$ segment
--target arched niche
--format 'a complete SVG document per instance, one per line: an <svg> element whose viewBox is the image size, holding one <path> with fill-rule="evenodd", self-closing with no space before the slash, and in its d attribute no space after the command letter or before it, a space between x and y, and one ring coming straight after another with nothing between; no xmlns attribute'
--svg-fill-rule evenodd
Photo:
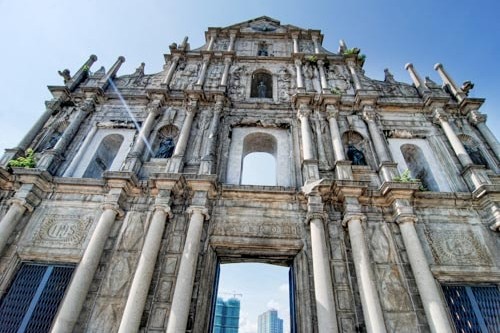
<svg viewBox="0 0 500 333"><path fill-rule="evenodd" d="M419 179L424 187L425 188L430 191L439 191L439 188L433 174L431 169L423 152L422 149L415 145L411 144L403 144L400 148L402 154L407 166L410 171L412 178Z"/></svg>
<svg viewBox="0 0 500 333"><path fill-rule="evenodd" d="M265 70L260 69L256 71L252 74L251 86L250 97L253 98L273 98L273 79L272 74Z"/></svg>
<svg viewBox="0 0 500 333"><path fill-rule="evenodd" d="M271 166L276 174L276 186L294 186L295 181L292 170L291 155L291 142L288 130L282 129L254 127L236 127L232 129L231 141L226 169L226 183L238 185L241 183L245 157L255 153L262 153L271 155L276 160L275 167Z"/></svg>
<svg viewBox="0 0 500 333"><path fill-rule="evenodd" d="M354 165L364 165L373 167L370 163L374 160L371 158L371 151L367 140L358 132L353 130L350 130L343 133L342 138L343 145L346 158L350 160Z"/></svg>
<svg viewBox="0 0 500 333"><path fill-rule="evenodd" d="M470 136L463 134L462 134L458 136L464 147L467 153L474 164L479 165L483 165L487 167L488 167L488 163L483 152L482 151L480 146L476 140L475 140Z"/></svg>
<svg viewBox="0 0 500 333"><path fill-rule="evenodd" d="M101 178L104 171L109 170L124 140L123 136L119 134L110 134L103 138L103 139L95 152L82 177L85 178Z"/></svg>
<svg viewBox="0 0 500 333"><path fill-rule="evenodd" d="M153 153L152 158L170 158L172 155L176 146L179 133L179 129L173 125L165 125L158 130L158 134L152 147Z"/></svg>
<svg viewBox="0 0 500 333"><path fill-rule="evenodd" d="M276 185L277 165L276 161L277 151L277 141L274 136L266 133L256 132L246 136L243 141L243 147L240 184L245 185Z"/></svg>

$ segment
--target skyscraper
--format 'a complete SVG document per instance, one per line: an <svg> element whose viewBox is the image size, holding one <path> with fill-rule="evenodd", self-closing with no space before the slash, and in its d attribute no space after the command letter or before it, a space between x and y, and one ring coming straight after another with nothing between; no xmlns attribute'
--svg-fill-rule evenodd
<svg viewBox="0 0 500 333"><path fill-rule="evenodd" d="M272 309L265 312L258 317L258 333L283 333L283 320L279 318L277 310Z"/></svg>
<svg viewBox="0 0 500 333"><path fill-rule="evenodd" d="M226 301L219 297L218 296L216 304L215 315L213 329L213 333L238 333L239 325L240 304L239 300L235 298L231 298Z"/></svg>

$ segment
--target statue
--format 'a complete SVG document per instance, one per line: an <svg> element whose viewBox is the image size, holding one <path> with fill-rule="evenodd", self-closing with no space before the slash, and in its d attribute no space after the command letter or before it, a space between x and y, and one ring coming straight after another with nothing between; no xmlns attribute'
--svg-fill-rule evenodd
<svg viewBox="0 0 500 333"><path fill-rule="evenodd" d="M264 83L263 81L260 81L257 87L257 97L261 98L265 98L266 97L266 93L267 87Z"/></svg>
<svg viewBox="0 0 500 333"><path fill-rule="evenodd" d="M56 145L58 141L62 134L56 131L52 133L50 138L43 147L42 150L46 150L51 149Z"/></svg>
<svg viewBox="0 0 500 333"><path fill-rule="evenodd" d="M157 158L170 158L173 154L175 146L174 140L170 137L167 137L162 140L158 149L154 157Z"/></svg>
<svg viewBox="0 0 500 333"><path fill-rule="evenodd" d="M352 145L349 145L348 148L347 155L349 159L352 163L354 165L367 165L364 155L361 151Z"/></svg>
<svg viewBox="0 0 500 333"><path fill-rule="evenodd" d="M65 69L62 71L58 71L58 74L62 77L63 77L65 85L68 81L72 80L71 79L70 71L69 69Z"/></svg>
<svg viewBox="0 0 500 333"><path fill-rule="evenodd" d="M260 44L259 42L259 47L257 55L260 56L268 56L268 48L265 42L261 42Z"/></svg>
<svg viewBox="0 0 500 333"><path fill-rule="evenodd" d="M481 153L481 151L477 148L472 148L467 145L464 145L464 147L467 153L471 159L474 164L479 165L483 165L487 166L487 162Z"/></svg>

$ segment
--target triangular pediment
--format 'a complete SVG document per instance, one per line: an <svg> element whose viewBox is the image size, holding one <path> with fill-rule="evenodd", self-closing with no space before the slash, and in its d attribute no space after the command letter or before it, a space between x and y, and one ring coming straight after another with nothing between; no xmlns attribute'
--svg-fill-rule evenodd
<svg viewBox="0 0 500 333"><path fill-rule="evenodd" d="M239 30L240 32L271 33L284 33L290 30L306 30L304 29L290 25L281 25L280 21L276 19L266 16L261 16L256 18L239 23L224 28L221 30Z"/></svg>

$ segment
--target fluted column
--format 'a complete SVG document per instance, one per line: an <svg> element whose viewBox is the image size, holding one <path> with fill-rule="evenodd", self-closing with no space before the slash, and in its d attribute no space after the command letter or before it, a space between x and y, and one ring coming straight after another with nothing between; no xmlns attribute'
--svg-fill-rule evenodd
<svg viewBox="0 0 500 333"><path fill-rule="evenodd" d="M229 71L232 61L233 60L229 57L225 57L227 58L224 58L224 68L223 73L220 84L222 86L226 86L227 84Z"/></svg>
<svg viewBox="0 0 500 333"><path fill-rule="evenodd" d="M345 156L344 149L337 120L339 113L338 108L333 105L327 105L326 110L329 123L329 127L333 146L334 150L335 160L337 161L346 159Z"/></svg>
<svg viewBox="0 0 500 333"><path fill-rule="evenodd" d="M439 124L445 133L446 136L458 158L463 167L473 164L473 163L466 151L463 145L451 126L448 121L448 117L442 108L436 108L433 115L434 117L434 121Z"/></svg>
<svg viewBox="0 0 500 333"><path fill-rule="evenodd" d="M179 60L179 55L174 55L172 59L172 61L165 77L161 84L167 86L170 84L172 78L178 64Z"/></svg>
<svg viewBox="0 0 500 333"><path fill-rule="evenodd" d="M365 216L361 214L349 214L344 217L343 226L347 226L351 245L353 260L355 267L357 282L361 299L365 324L368 333L381 333L386 332L382 310L376 287L374 282L375 278L370 263L369 254L364 231L362 225L362 221L366 220Z"/></svg>
<svg viewBox="0 0 500 333"><path fill-rule="evenodd" d="M230 52L234 51L234 47L236 38L236 32L231 32L230 35L230 39L227 51Z"/></svg>
<svg viewBox="0 0 500 333"><path fill-rule="evenodd" d="M212 170L212 164L215 159L215 153L217 138L218 129L220 122L220 117L223 109L224 103L224 97L217 98L209 130L208 140L205 151L202 157L200 165L199 174L211 174Z"/></svg>
<svg viewBox="0 0 500 333"><path fill-rule="evenodd" d="M308 106L304 105L300 105L299 109L296 116L300 119L301 129L302 142L303 160L313 160L314 158L313 142L312 137L312 133L309 121L309 115L311 114L311 110Z"/></svg>
<svg viewBox="0 0 500 333"><path fill-rule="evenodd" d="M196 268L199 253L200 243L203 227L203 223L205 219L209 219L208 211L205 207L195 206L190 206L187 211L191 215L184 248L178 273L170 312L166 332L173 333L185 332L188 318L192 294Z"/></svg>
<svg viewBox="0 0 500 333"><path fill-rule="evenodd" d="M57 142L53 149L46 151L38 163L37 167L44 170L51 170L54 166L53 164L54 160L64 154L64 153L78 131L84 119L93 111L95 107L95 103L94 98L89 98L84 101L82 106L77 110L75 116L71 120L70 124L64 131L62 135Z"/></svg>
<svg viewBox="0 0 500 333"><path fill-rule="evenodd" d="M325 231L326 215L323 211L322 198L318 195L310 195L308 198L308 213L307 220L310 225L311 243L313 270L313 275L317 316L319 333L327 333L338 332L336 308L333 293L333 286L328 248L327 250Z"/></svg>
<svg viewBox="0 0 500 333"><path fill-rule="evenodd" d="M299 53L298 38L298 33L294 33L293 35L292 33L293 49L293 53Z"/></svg>
<svg viewBox="0 0 500 333"><path fill-rule="evenodd" d="M457 99L460 102L467 97L465 93L459 88L458 87L451 77L445 70L442 64L438 63L434 66L434 68L438 73L443 81L450 89L452 93Z"/></svg>
<svg viewBox="0 0 500 333"><path fill-rule="evenodd" d="M361 90L362 88L361 83L357 74L355 66L356 66L353 59L348 59L347 62L348 68L354 83L355 90Z"/></svg>
<svg viewBox="0 0 500 333"><path fill-rule="evenodd" d="M469 121L477 128L488 144L495 154L498 160L500 160L500 144L495 136L486 124L486 119L487 119L486 115L482 114L479 111L475 110L469 113Z"/></svg>
<svg viewBox="0 0 500 333"><path fill-rule="evenodd" d="M429 92L429 91L424 82L419 75L414 67L412 63L406 63L405 68L408 72L415 86L420 93L422 95Z"/></svg>
<svg viewBox="0 0 500 333"><path fill-rule="evenodd" d="M105 245L116 217L116 216L124 214L116 204L105 204L101 215L87 247L79 264L74 274L53 325L51 333L63 333L72 332L74 326L78 319L97 268Z"/></svg>
<svg viewBox="0 0 500 333"><path fill-rule="evenodd" d="M121 333L134 333L139 331L139 327L152 279L153 273L160 247L167 219L173 217L170 208L167 204L160 203L155 206L155 211L153 216L146 236L139 260L130 289L129 293L118 332ZM160 200L157 197L157 202Z"/></svg>
<svg viewBox="0 0 500 333"><path fill-rule="evenodd" d="M215 41L216 35L215 33L211 33L210 36L209 42L207 47L207 51L212 51L213 49L213 48Z"/></svg>
<svg viewBox="0 0 500 333"><path fill-rule="evenodd" d="M198 100L191 100L186 108L186 115L179 136L178 141L173 154L169 160L167 166L167 172L179 172L181 169L182 160L185 154L186 149L189 137L194 116L197 110Z"/></svg>
<svg viewBox="0 0 500 333"><path fill-rule="evenodd" d="M424 310L432 333L452 333L451 325L448 319L446 308L442 298L440 297L441 293L438 287L430 269L415 228L416 217L406 217L398 220L400 230L415 280L423 304Z"/></svg>
<svg viewBox="0 0 500 333"><path fill-rule="evenodd" d="M21 219L23 215L27 210L31 212L34 208L24 199L14 198L9 200L10 207L0 222L0 253L1 255L7 243L9 238L14 231L17 224Z"/></svg>
<svg viewBox="0 0 500 333"><path fill-rule="evenodd" d="M318 59L317 64L319 70L321 87L323 91L327 90L328 91L329 89L326 77L324 66L324 62L323 60L319 60Z"/></svg>
<svg viewBox="0 0 500 333"><path fill-rule="evenodd" d="M204 55L203 58L202 69L201 67L200 75L197 81L196 85L198 86L202 86L205 80L206 75L208 67L210 60L210 55Z"/></svg>
<svg viewBox="0 0 500 333"><path fill-rule="evenodd" d="M296 77L297 89L303 89L304 87L303 79L302 74L302 61L298 59L296 59L294 63L295 63L296 69Z"/></svg>
<svg viewBox="0 0 500 333"><path fill-rule="evenodd" d="M320 114L318 111L315 111L315 116L313 120L314 121L315 131L316 137L318 158L319 164L323 170L329 170L332 168L331 167L328 160L327 160L325 148L323 142L321 127L321 123L325 120L324 119Z"/></svg>

